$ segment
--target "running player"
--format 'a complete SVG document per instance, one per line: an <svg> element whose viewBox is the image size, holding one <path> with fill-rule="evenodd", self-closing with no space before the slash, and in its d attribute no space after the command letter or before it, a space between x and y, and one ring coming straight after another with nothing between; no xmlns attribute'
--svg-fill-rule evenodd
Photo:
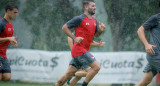
<svg viewBox="0 0 160 86"><path fill-rule="evenodd" d="M6 51L9 44L10 43L14 46L16 47L18 45L17 42L16 37L13 37L14 30L11 21L12 20L17 16L18 11L18 7L13 3L8 3L6 6L5 11L6 9L6 12L4 16L4 18L0 19L0 80L3 81L9 81L11 78L11 74L10 63L9 63L6 55Z"/></svg>
<svg viewBox="0 0 160 86"><path fill-rule="evenodd" d="M75 75L76 76L74 76L70 79L67 81L68 86L75 86L78 81L83 77L85 77L90 68L89 66L85 66L83 67L76 72ZM94 39L91 44L91 46L99 47L99 46L103 47L104 46L104 42L102 41L98 42L100 43L94 41ZM68 44L70 48L71 49L72 49L73 43L74 40L72 38L68 37Z"/></svg>
<svg viewBox="0 0 160 86"><path fill-rule="evenodd" d="M63 86L64 83L75 74L75 72L83 66L89 66L91 67L89 72L88 72L84 81L82 85L83 86L87 86L88 84L94 77L99 71L100 69L100 65L96 60L94 56L88 52L90 47L90 45L95 34L95 36L101 35L99 34L105 29L105 25L103 23L99 23L99 25L98 24L97 26L97 21L91 16L95 14L96 6L94 0L84 0L83 3L84 10L84 14L82 14L79 16L77 16L72 19L65 24L63 25L62 29L67 35L73 39L75 43L74 44L71 51L72 57L73 57L68 68L67 72L61 77L59 79L56 84L56 86ZM74 28L75 32L75 34L74 36L70 30L70 28ZM98 25L99 26L99 30L98 27Z"/></svg>
<svg viewBox="0 0 160 86"><path fill-rule="evenodd" d="M144 71L144 75L140 82L135 86L147 86L152 80L154 76L158 73L160 73L160 14L158 14L160 13L156 14L152 16L139 28L137 32L140 39L144 45L145 47L145 49L147 53L147 57L148 63L145 68ZM145 32L146 30L150 30L150 42L147 41L145 36ZM160 0L159 2L159 8L160 6Z"/></svg>

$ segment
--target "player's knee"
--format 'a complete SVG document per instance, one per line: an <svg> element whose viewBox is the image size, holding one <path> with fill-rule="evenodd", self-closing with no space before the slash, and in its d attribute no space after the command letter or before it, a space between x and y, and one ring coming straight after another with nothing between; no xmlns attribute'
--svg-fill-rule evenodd
<svg viewBox="0 0 160 86"><path fill-rule="evenodd" d="M145 80L147 81L142 81L137 84L136 86L147 86L150 82L151 84L151 80Z"/></svg>
<svg viewBox="0 0 160 86"><path fill-rule="evenodd" d="M54 85L57 86L64 86L60 83L58 82Z"/></svg>
<svg viewBox="0 0 160 86"><path fill-rule="evenodd" d="M75 74L73 73L67 72L69 73L66 73L67 78L70 77L71 77Z"/></svg>
<svg viewBox="0 0 160 86"><path fill-rule="evenodd" d="M80 76L76 76L76 79L79 80L83 77Z"/></svg>
<svg viewBox="0 0 160 86"><path fill-rule="evenodd" d="M2 81L2 74L0 74L0 81Z"/></svg>
<svg viewBox="0 0 160 86"><path fill-rule="evenodd" d="M1 80L6 82L11 80L11 78L9 77L5 78L1 78L3 79Z"/></svg>
<svg viewBox="0 0 160 86"><path fill-rule="evenodd" d="M144 82L145 86L146 86L151 83L152 80L146 80L148 81Z"/></svg>
<svg viewBox="0 0 160 86"><path fill-rule="evenodd" d="M100 70L100 66L98 66L93 69L97 72Z"/></svg>
<svg viewBox="0 0 160 86"><path fill-rule="evenodd" d="M146 86L150 83L145 82L144 83L140 83L135 86Z"/></svg>
<svg viewBox="0 0 160 86"><path fill-rule="evenodd" d="M56 84L56 86L62 86L63 85L63 81L62 80L58 80Z"/></svg>

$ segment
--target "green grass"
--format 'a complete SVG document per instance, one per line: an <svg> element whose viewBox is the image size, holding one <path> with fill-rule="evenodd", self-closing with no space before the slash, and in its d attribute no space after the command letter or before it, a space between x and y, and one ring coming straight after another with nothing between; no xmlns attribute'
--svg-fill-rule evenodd
<svg viewBox="0 0 160 86"><path fill-rule="evenodd" d="M15 81L17 82L9 81L11 82L0 82L0 86L54 86L54 84L52 83L33 83L23 82L19 82Z"/></svg>
<svg viewBox="0 0 160 86"><path fill-rule="evenodd" d="M2 82L0 80L0 86L55 86L54 83L42 83L30 82L16 81ZM127 84L119 85L121 84L117 84L111 86L134 86L133 84ZM91 84L87 85L90 86L110 86L112 85L105 85ZM66 84L63 86L68 86ZM82 86L80 85L75 85L78 86Z"/></svg>

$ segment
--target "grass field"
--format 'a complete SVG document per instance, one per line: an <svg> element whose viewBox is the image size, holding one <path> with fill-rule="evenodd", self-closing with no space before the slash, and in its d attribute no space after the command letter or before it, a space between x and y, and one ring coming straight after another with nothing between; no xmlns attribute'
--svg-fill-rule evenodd
<svg viewBox="0 0 160 86"><path fill-rule="evenodd" d="M0 86L54 86L54 84L52 83L27 83L15 82L17 83L13 82L0 82ZM112 86L110 85L96 85L90 84L87 86ZM125 84L123 85L112 85L115 86L132 86L134 85ZM66 84L63 86L68 86ZM78 86L82 86L80 85L75 85Z"/></svg>
<svg viewBox="0 0 160 86"><path fill-rule="evenodd" d="M0 83L0 86L54 86L54 84L49 83L51 84L34 84L36 83L33 84L29 83L31 84L23 83ZM111 86L109 85L87 85L90 86ZM75 85L78 86L82 86L80 85ZM65 85L63 86L68 86L66 85Z"/></svg>
<svg viewBox="0 0 160 86"><path fill-rule="evenodd" d="M26 82L16 81L11 81L9 82L0 82L0 86L54 86L54 83L37 83L33 82L35 83L30 82ZM111 85L114 86L135 86L132 84L133 85L129 84L124 84L122 85ZM90 84L87 86L112 86L110 85L94 85L96 84L92 85L94 84ZM75 86L81 86L81 84L77 85ZM66 84L63 86L68 86Z"/></svg>
<svg viewBox="0 0 160 86"><path fill-rule="evenodd" d="M0 82L0 86L55 86L51 83L44 84L36 83L21 83L17 82L19 83L15 82L17 83L13 82Z"/></svg>
<svg viewBox="0 0 160 86"><path fill-rule="evenodd" d="M22 82L0 82L0 86L54 86L54 84L52 83L28 83L24 82L26 83ZM97 85L90 84L90 85L87 86L111 86L109 85ZM68 86L66 84L63 86ZM75 85L78 86L82 86L80 85Z"/></svg>

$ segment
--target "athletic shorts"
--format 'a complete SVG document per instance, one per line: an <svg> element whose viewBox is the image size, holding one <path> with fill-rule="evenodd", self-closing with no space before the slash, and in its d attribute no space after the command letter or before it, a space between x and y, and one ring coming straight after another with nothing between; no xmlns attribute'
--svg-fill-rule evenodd
<svg viewBox="0 0 160 86"><path fill-rule="evenodd" d="M77 68L78 69L85 69L89 67L91 63L92 64L95 60L96 61L95 57L91 54L89 52L85 52L85 53L79 56L75 57L73 57L70 63L70 65L71 65Z"/></svg>
<svg viewBox="0 0 160 86"><path fill-rule="evenodd" d="M147 55L148 64L146 66L144 70L144 72L147 72L152 71L153 75L157 75L155 74L160 73L160 48L157 47L153 47L153 49L155 52L155 54L154 55L148 54Z"/></svg>
<svg viewBox="0 0 160 86"><path fill-rule="evenodd" d="M4 58L0 56L0 73L11 73L10 63L9 63L8 59L4 59Z"/></svg>

